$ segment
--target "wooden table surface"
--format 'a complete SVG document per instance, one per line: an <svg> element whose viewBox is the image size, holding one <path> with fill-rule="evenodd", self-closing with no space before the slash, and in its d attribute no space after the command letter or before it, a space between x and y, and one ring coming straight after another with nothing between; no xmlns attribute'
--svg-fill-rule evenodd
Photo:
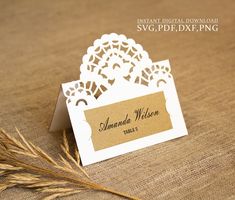
<svg viewBox="0 0 235 200"><path fill-rule="evenodd" d="M53 1L16 0L6 1L1 0L0 5L0 76L1 83L0 96L0 126L15 135L14 126L18 127L25 136L55 157L60 153L59 146L62 139L62 132L49 133L48 128L53 112L59 88L62 82L68 82L79 78L79 67L86 50L95 40L105 33L115 32L124 34L142 45L154 62L170 58L173 74L189 134L188 136L143 149L99 163L91 165L85 168L94 181L102 184L147 200L164 199L213 199L230 200L235 199L235 129L234 121L235 115L235 80L235 62L235 4L233 0L197 1L178 0L174 1L166 0L157 1L151 0L112 1L108 0L98 1L87 1L63 0ZM219 32L136 32L136 21L140 18L219 18ZM0 199L11 200L40 199L38 193L18 188L13 188L0 193ZM86 199L90 200L117 199L121 198L100 192L88 192L66 198L68 199ZM70 143L74 142L72 133Z"/></svg>

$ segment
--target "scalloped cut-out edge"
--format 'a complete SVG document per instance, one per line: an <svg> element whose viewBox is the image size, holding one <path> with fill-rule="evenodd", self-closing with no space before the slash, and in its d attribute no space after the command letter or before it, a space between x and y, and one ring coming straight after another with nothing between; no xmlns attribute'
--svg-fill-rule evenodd
<svg viewBox="0 0 235 200"><path fill-rule="evenodd" d="M141 53L145 54L145 57L141 58L143 59L143 63L147 63L146 66L138 66L133 68L140 68L139 69L139 75L138 77L135 73L133 76L135 80L131 82L137 83L139 80L139 84L143 84L142 83L147 85L149 80L148 80L143 77L141 77L141 71L147 70L148 68L150 72L152 69L156 64L157 63L153 63L151 59L150 59L147 51L145 51L142 45L135 42L135 40L128 38L123 34L119 35L115 33L110 33L112 34L105 34L100 37L102 38L97 39L94 41L92 46L88 47L87 52L82 58L83 62L80 67L81 71L80 78L79 82L84 82L85 85L87 82L91 82L95 84L98 88L100 86L104 88L106 92L109 88L113 86L112 85L108 83L112 83L112 80L107 80L105 84L102 83L105 82L105 79L102 80L102 76L97 73L93 72L91 71L93 70L84 70L84 65L89 65L89 57L96 51L94 50L101 46L105 43L109 43L112 41L116 41L115 45L116 44L120 45L124 42L127 43L126 47L130 46L128 47L138 46ZM168 67L169 71L165 71L164 66L159 68L159 71L168 74L168 77L172 77L170 73L170 65L166 66ZM71 103L72 101L72 96L76 96L74 92L69 92L69 93L74 95L67 95L68 90L67 92L66 90L65 95L69 100L66 102ZM94 91L87 91L87 88L84 88L91 96ZM165 83L168 81L161 77L159 79L163 80ZM103 94L104 90L102 88L98 90ZM94 95L93 93L93 97L97 98L96 92L96 90ZM128 76L132 77L131 76L133 72L134 71L130 72ZM91 77L95 77L96 78L91 78ZM76 102L80 99L77 99ZM109 46L109 44L105 46ZM137 71L137 69L133 70ZM111 45L113 45L112 42Z"/></svg>

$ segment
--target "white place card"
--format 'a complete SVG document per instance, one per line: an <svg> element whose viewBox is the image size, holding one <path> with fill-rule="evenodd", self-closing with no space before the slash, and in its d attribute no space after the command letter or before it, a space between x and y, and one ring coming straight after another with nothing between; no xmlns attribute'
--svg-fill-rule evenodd
<svg viewBox="0 0 235 200"><path fill-rule="evenodd" d="M178 98L173 78L169 61L167 60L156 62L152 62L147 53L140 44L136 44L133 39L128 39L123 35L118 35L113 33L104 35L99 39L95 40L93 46L89 47L80 67L80 79L72 82L62 84L62 88L59 95L50 129L52 131L68 128L72 125L81 159L83 165L87 165L152 145L183 136L187 135L187 131Z"/></svg>

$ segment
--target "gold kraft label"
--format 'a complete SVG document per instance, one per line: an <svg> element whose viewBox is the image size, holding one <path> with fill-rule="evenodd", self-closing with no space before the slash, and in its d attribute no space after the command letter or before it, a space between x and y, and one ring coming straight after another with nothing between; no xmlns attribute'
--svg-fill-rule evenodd
<svg viewBox="0 0 235 200"><path fill-rule="evenodd" d="M166 101L163 91L156 93L135 98L108 105L93 109L85 110L85 114L87 121L90 125L92 130L92 140L95 151L103 149L144 137L164 131L172 129L172 125L169 114L166 109Z"/></svg>

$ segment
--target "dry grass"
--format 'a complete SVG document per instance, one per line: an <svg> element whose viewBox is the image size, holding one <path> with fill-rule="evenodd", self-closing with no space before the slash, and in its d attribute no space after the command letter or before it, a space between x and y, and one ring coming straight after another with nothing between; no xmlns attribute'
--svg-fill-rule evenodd
<svg viewBox="0 0 235 200"><path fill-rule="evenodd" d="M19 140L7 133L2 128L0 132L0 178L0 192L4 191L5 189L17 186L20 187L33 189L45 195L43 199L46 200L51 200L57 198L76 194L81 192L93 190L107 192L128 199L138 200L138 198L110 189L93 182L80 164L79 152L75 148L74 157L72 155L65 132L63 134L63 144L60 146L65 156L59 155L60 160L55 160L40 148L24 138L24 137L16 127L16 130L19 136Z"/></svg>

